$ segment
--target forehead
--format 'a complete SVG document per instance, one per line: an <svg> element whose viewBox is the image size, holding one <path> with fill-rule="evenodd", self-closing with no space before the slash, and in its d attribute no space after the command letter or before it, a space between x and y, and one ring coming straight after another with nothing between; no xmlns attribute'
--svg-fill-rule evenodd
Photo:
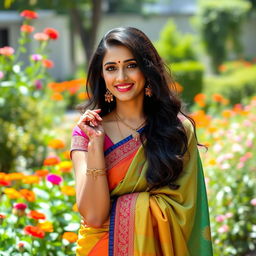
<svg viewBox="0 0 256 256"><path fill-rule="evenodd" d="M121 62L128 59L134 58L133 54L132 53L127 47L120 45L115 45L113 46L109 46L107 49L105 54L103 58L103 64L110 61L112 62L116 62L120 61Z"/></svg>

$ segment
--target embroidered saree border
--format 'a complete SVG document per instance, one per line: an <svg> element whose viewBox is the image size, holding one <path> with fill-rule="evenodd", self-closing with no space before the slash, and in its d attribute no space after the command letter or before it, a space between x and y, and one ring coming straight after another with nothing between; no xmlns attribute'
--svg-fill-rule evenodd
<svg viewBox="0 0 256 256"><path fill-rule="evenodd" d="M138 140L131 139L125 143L119 146L119 147L112 151L106 156L105 157L106 166L108 170L115 166L116 165L122 160L138 149L141 144L141 142L142 141Z"/></svg>
<svg viewBox="0 0 256 256"><path fill-rule="evenodd" d="M114 233L110 231L109 241L113 241L112 246L110 242L110 245L114 248L111 251L112 254L109 254L109 256L122 256L133 255L134 247L134 231L135 225L134 227L135 217L135 208L136 200L139 194L140 193L134 193L130 194L126 194L118 198L116 205L115 212L115 219L112 219L113 223L110 223L110 226L114 226Z"/></svg>

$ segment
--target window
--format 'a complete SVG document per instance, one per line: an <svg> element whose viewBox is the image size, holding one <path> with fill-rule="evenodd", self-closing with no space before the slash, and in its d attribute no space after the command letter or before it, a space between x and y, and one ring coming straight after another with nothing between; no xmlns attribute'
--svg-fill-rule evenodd
<svg viewBox="0 0 256 256"><path fill-rule="evenodd" d="M7 28L0 28L0 47L8 46L9 44L9 32Z"/></svg>

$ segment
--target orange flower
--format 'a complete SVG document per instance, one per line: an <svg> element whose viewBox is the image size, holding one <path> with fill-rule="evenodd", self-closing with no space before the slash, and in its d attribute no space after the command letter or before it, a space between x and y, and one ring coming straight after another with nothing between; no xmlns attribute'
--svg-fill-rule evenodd
<svg viewBox="0 0 256 256"><path fill-rule="evenodd" d="M8 176L8 180L12 180L10 181L15 180L20 180L24 178L26 176L22 173L11 173L7 174Z"/></svg>
<svg viewBox="0 0 256 256"><path fill-rule="evenodd" d="M233 112L232 111L227 109L228 110L223 110L222 112L222 116L226 118L230 118L233 114Z"/></svg>
<svg viewBox="0 0 256 256"><path fill-rule="evenodd" d="M220 72L224 72L227 71L228 67L227 69L227 66L223 65L220 65L218 68Z"/></svg>
<svg viewBox="0 0 256 256"><path fill-rule="evenodd" d="M8 57L14 54L15 50L11 47L7 46L0 48L0 55L8 56Z"/></svg>
<svg viewBox="0 0 256 256"><path fill-rule="evenodd" d="M58 31L53 28L45 28L44 31L44 33L48 35L50 39L54 40L58 39L59 35Z"/></svg>
<svg viewBox="0 0 256 256"><path fill-rule="evenodd" d="M33 37L34 37L35 40L40 41L46 41L50 38L49 37L47 34L40 32L42 33L35 33Z"/></svg>
<svg viewBox="0 0 256 256"><path fill-rule="evenodd" d="M42 62L42 64L44 67L49 69L54 67L54 62L53 61L48 59L44 59Z"/></svg>
<svg viewBox="0 0 256 256"><path fill-rule="evenodd" d="M183 86L182 86L177 82L175 82L175 88L178 93L182 92L184 90Z"/></svg>
<svg viewBox="0 0 256 256"><path fill-rule="evenodd" d="M46 218L45 214L39 212L35 210L31 210L29 214L28 212L28 217L32 218L36 220L42 219L46 219Z"/></svg>
<svg viewBox="0 0 256 256"><path fill-rule="evenodd" d="M216 93L212 95L212 100L216 102L222 103L224 98L222 95Z"/></svg>
<svg viewBox="0 0 256 256"><path fill-rule="evenodd" d="M20 29L22 33L23 32L28 33L29 34L33 32L35 28L34 27L30 25L25 24L23 25L22 25Z"/></svg>
<svg viewBox="0 0 256 256"><path fill-rule="evenodd" d="M11 184L11 182L10 182L7 174L2 172L0 172L0 185L3 186L10 186Z"/></svg>
<svg viewBox="0 0 256 256"><path fill-rule="evenodd" d="M49 173L49 171L45 169L40 169L42 170L37 170L35 171L35 175L39 177L44 177L48 175Z"/></svg>
<svg viewBox="0 0 256 256"><path fill-rule="evenodd" d="M72 232L65 232L62 237L64 239L65 239L71 243L72 243L76 242L78 237L76 233Z"/></svg>
<svg viewBox="0 0 256 256"><path fill-rule="evenodd" d="M24 198L28 201L30 202L34 202L35 200L35 193L33 191L26 189L23 189L19 190L19 191Z"/></svg>
<svg viewBox="0 0 256 256"><path fill-rule="evenodd" d="M34 11L29 10L25 10L21 12L20 15L20 16L24 17L28 19L37 19L38 18L38 14Z"/></svg>
<svg viewBox="0 0 256 256"><path fill-rule="evenodd" d="M209 126L211 119L211 118L208 114L207 116L203 110L199 110L199 111L193 113L191 116L194 120L196 124L197 127L200 128L204 128Z"/></svg>
<svg viewBox="0 0 256 256"><path fill-rule="evenodd" d="M72 209L74 212L78 212L78 208L76 203L75 203L72 208Z"/></svg>
<svg viewBox="0 0 256 256"><path fill-rule="evenodd" d="M72 166L72 162L70 161L63 161L58 164L58 165L61 171L67 173L67 172L71 172Z"/></svg>
<svg viewBox="0 0 256 256"><path fill-rule="evenodd" d="M53 226L51 222L47 221L43 222L39 223L38 222L37 227L45 232L53 232Z"/></svg>
<svg viewBox="0 0 256 256"><path fill-rule="evenodd" d="M58 139L55 139L51 140L48 144L49 147L55 149L60 149L65 147L65 145L63 141Z"/></svg>
<svg viewBox="0 0 256 256"><path fill-rule="evenodd" d="M29 175L27 176L26 176L22 179L23 183L28 184L35 184L39 183L39 177L35 175Z"/></svg>
<svg viewBox="0 0 256 256"><path fill-rule="evenodd" d="M5 190L4 188L4 193L11 199L17 199L22 197L21 193L19 193L16 189L12 188L6 188Z"/></svg>
<svg viewBox="0 0 256 256"><path fill-rule="evenodd" d="M66 87L64 83L60 83L52 82L48 84L48 87L54 91L55 92L60 92L58 93L65 91L66 89Z"/></svg>
<svg viewBox="0 0 256 256"><path fill-rule="evenodd" d="M200 93L196 95L195 94L194 101L195 102L201 107L204 107L206 105L205 100L206 100L206 96L202 93Z"/></svg>
<svg viewBox="0 0 256 256"><path fill-rule="evenodd" d="M60 159L56 156L51 156L47 157L44 161L43 165L47 166L56 165L59 163L60 163Z"/></svg>
<svg viewBox="0 0 256 256"><path fill-rule="evenodd" d="M45 232L41 229L35 226L29 225L25 227L24 230L25 233L38 238L43 238L45 236Z"/></svg>
<svg viewBox="0 0 256 256"><path fill-rule="evenodd" d="M58 93L54 93L51 97L52 100L59 101L63 100L63 98L62 94Z"/></svg>
<svg viewBox="0 0 256 256"><path fill-rule="evenodd" d="M66 159L70 160L70 151L64 151L63 153L62 151L62 156Z"/></svg>
<svg viewBox="0 0 256 256"><path fill-rule="evenodd" d="M61 192L65 195L70 196L74 196L76 193L75 188L71 186L64 186L62 187L61 188Z"/></svg>
<svg viewBox="0 0 256 256"><path fill-rule="evenodd" d="M77 97L78 99L83 100L87 100L88 98L88 96L86 92L80 92Z"/></svg>

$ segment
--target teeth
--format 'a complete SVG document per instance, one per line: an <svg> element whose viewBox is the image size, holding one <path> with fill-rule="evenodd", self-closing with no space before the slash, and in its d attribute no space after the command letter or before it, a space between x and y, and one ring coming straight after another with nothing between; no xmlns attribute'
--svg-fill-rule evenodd
<svg viewBox="0 0 256 256"><path fill-rule="evenodd" d="M125 89L130 87L132 85L129 85L125 86L117 86L118 88Z"/></svg>

